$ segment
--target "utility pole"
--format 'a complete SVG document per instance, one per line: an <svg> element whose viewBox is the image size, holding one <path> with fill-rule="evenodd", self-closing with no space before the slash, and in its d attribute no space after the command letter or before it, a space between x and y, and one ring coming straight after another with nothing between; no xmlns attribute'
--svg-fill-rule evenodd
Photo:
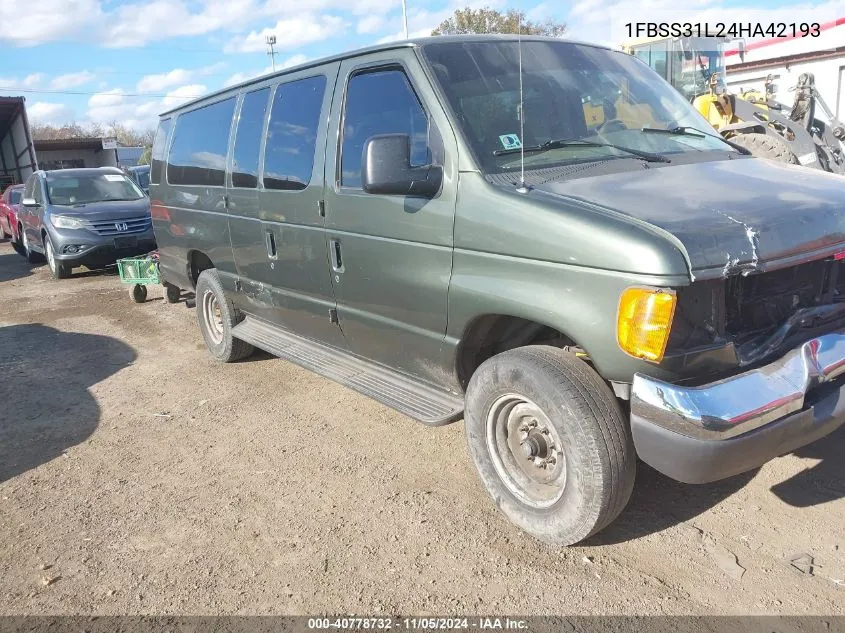
<svg viewBox="0 0 845 633"><path fill-rule="evenodd" d="M403 25L404 37L407 41L408 37L407 13L406 10L406 0L402 0Z"/></svg>
<svg viewBox="0 0 845 633"><path fill-rule="evenodd" d="M276 43L276 35L268 35L265 40L270 50L266 53L271 57L272 68L275 73L275 69L276 71L275 62L275 53L274 46Z"/></svg>

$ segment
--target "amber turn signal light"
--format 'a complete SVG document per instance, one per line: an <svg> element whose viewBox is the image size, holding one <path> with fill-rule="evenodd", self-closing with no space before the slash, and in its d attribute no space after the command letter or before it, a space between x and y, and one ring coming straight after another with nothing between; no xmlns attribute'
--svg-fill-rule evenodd
<svg viewBox="0 0 845 633"><path fill-rule="evenodd" d="M626 289L620 297L617 321L617 341L621 349L631 356L659 363L663 357L670 332L676 303L676 295L672 290L666 289L634 287Z"/></svg>

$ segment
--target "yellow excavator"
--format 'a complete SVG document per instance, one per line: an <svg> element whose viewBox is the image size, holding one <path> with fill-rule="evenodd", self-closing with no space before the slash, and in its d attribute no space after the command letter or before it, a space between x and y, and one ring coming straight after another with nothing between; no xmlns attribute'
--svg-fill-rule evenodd
<svg viewBox="0 0 845 633"><path fill-rule="evenodd" d="M813 75L809 73L800 74L797 85L792 90L795 94L793 106L789 107L772 99L774 88L771 75L766 80L764 90L750 90L731 94L725 83L725 48L730 39L710 37L655 38L628 39L621 45L624 51L641 59L684 95L723 137L759 156L787 163L799 164L845 175L845 155L841 141L845 141L845 125L834 116L816 89ZM744 60L745 43L739 40L736 44L740 55ZM826 120L817 117L817 109L826 116Z"/></svg>

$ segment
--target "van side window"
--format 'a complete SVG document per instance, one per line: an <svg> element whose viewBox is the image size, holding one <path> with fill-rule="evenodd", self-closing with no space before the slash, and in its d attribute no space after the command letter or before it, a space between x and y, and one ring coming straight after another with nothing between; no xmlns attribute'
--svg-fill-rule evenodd
<svg viewBox="0 0 845 633"><path fill-rule="evenodd" d="M427 165L430 161L428 145L428 119L403 70L391 68L374 72L365 72L352 76L347 87L345 114L343 122L343 143L341 153L341 186L361 188L361 161L364 144L370 137L381 134L400 133L409 135L411 140L411 166Z"/></svg>
<svg viewBox="0 0 845 633"><path fill-rule="evenodd" d="M327 79L321 75L278 85L276 90L268 126L263 175L263 184L266 189L301 190L308 186L312 174L318 127Z"/></svg>
<svg viewBox="0 0 845 633"><path fill-rule="evenodd" d="M158 184L161 182L165 164L167 140L171 125L171 119L165 119L160 122L155 135L151 155L151 165L149 177L151 184Z"/></svg>
<svg viewBox="0 0 845 633"><path fill-rule="evenodd" d="M177 118L167 166L167 179L170 184L180 185L225 186L225 169L229 135L236 101L234 97L182 114Z"/></svg>
<svg viewBox="0 0 845 633"><path fill-rule="evenodd" d="M237 126L237 132L233 151L232 182L232 187L255 188L258 184L258 171L260 144L270 87L245 94L243 100Z"/></svg>

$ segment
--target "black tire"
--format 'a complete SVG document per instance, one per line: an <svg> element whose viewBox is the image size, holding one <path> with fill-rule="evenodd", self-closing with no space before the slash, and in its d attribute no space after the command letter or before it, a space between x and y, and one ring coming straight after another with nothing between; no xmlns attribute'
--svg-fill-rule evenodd
<svg viewBox="0 0 845 633"><path fill-rule="evenodd" d="M13 233L12 240L12 245L15 251L21 255L25 255L22 242L22 227L18 226L17 239Z"/></svg>
<svg viewBox="0 0 845 633"><path fill-rule="evenodd" d="M130 293L132 298L135 303L143 303L146 301L148 293L146 286L142 284L134 284L131 289Z"/></svg>
<svg viewBox="0 0 845 633"><path fill-rule="evenodd" d="M72 269L71 267L56 260L54 256L51 258L51 251L54 255L54 251L49 237L45 237L45 249L48 266L53 277L58 280L70 277Z"/></svg>
<svg viewBox="0 0 845 633"><path fill-rule="evenodd" d="M786 141L776 136L758 133L748 133L746 134L739 134L729 139L732 142L745 148L750 151L753 156L788 164L799 164L798 160Z"/></svg>
<svg viewBox="0 0 845 633"><path fill-rule="evenodd" d="M216 359L222 362L233 362L247 357L254 352L253 346L232 336L232 330L242 318L225 294L215 269L207 269L200 274L197 281L195 293L198 324L210 353Z"/></svg>
<svg viewBox="0 0 845 633"><path fill-rule="evenodd" d="M180 300L181 296L181 289L174 285L165 282L165 297L167 302L171 304L175 304Z"/></svg>
<svg viewBox="0 0 845 633"><path fill-rule="evenodd" d="M34 264L40 262L40 255L31 250L29 246L25 231L21 233L22 253L29 263Z"/></svg>
<svg viewBox="0 0 845 633"><path fill-rule="evenodd" d="M512 522L541 541L558 546L568 546L579 542L604 528L618 516L629 500L635 479L636 457L629 426L612 391L593 369L570 353L550 346L530 346L505 352L486 360L472 376L466 392L465 426L469 450L484 485L496 504ZM516 404L505 410L512 425L515 414L519 425L529 418L520 418L518 412L539 411L542 427L536 427L529 432L542 431L538 441L560 442L562 450L558 456L559 472L555 475L556 464L546 466L548 473L534 470L534 458L528 457L525 444L538 443L531 436L503 434L505 427L499 417L492 415L493 423L487 417L510 398L523 398L529 405ZM552 485L538 486L528 475L520 474L520 469L558 478ZM497 438L524 438L517 451L503 449ZM530 486L551 494L543 498L529 490ZM529 483L521 488L520 480Z"/></svg>

